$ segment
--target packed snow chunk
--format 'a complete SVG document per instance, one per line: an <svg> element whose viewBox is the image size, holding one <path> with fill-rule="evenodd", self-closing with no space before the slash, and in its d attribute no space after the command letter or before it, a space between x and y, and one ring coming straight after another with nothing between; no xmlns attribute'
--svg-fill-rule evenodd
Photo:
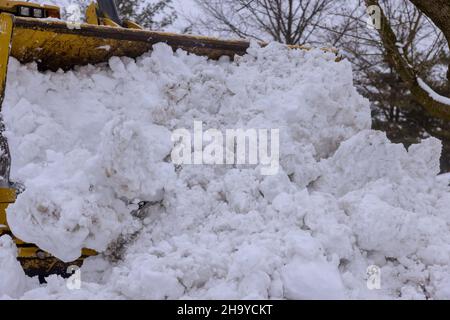
<svg viewBox="0 0 450 320"><path fill-rule="evenodd" d="M401 145L393 144L388 141L384 133L372 131L363 131L342 144L334 156L324 162L328 168L314 186L317 190L330 192L340 197L340 206L349 216L349 223L358 239L359 246L366 250L379 250L387 256L406 256L426 246L430 239L438 235L444 235L448 214L435 205L443 194L431 191L436 187L436 177L439 172L440 142L434 138L425 140L420 144L411 146L408 151Z"/></svg>
<svg viewBox="0 0 450 320"><path fill-rule="evenodd" d="M20 264L17 259L17 249L12 239L8 236L2 236L0 239L0 299L15 298L21 297L27 289L29 281L31 282L29 278L27 278Z"/></svg>
<svg viewBox="0 0 450 320"><path fill-rule="evenodd" d="M439 161L442 147L440 141L434 138L430 138L417 145L410 146L409 153L402 144L392 144L387 138L385 133L371 130L365 130L342 143L334 155L322 162L324 171L320 178L314 184L316 190L331 193L337 196L342 196L351 191L359 190L369 183L384 178L395 183L404 183L412 179L429 181L424 188L428 187L431 182L439 172Z"/></svg>
<svg viewBox="0 0 450 320"><path fill-rule="evenodd" d="M282 268L282 276L286 298L300 300L298 299L306 300L304 299L313 300L322 299L330 300L343 299L346 297L345 293L345 289L341 279L337 267L325 261L310 261L297 259Z"/></svg>

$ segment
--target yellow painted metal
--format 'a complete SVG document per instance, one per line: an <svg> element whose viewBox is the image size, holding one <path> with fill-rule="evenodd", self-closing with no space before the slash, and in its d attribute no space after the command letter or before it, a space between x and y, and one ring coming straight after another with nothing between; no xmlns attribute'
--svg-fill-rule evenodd
<svg viewBox="0 0 450 320"><path fill-rule="evenodd" d="M20 241L20 242L17 241L15 242L18 247L18 257L21 258L36 258L40 259L53 257L52 256L52 255L42 250L36 246L25 244L25 243ZM82 257L85 257L94 256L98 254L95 250L89 249L83 249L82 252ZM21 246L24 245L26 246Z"/></svg>
<svg viewBox="0 0 450 320"><path fill-rule="evenodd" d="M29 2L21 1L4 0L0 0L0 11L3 12L8 12L14 14L18 13L17 12L17 8L22 6L35 8L44 9L46 12L46 16L49 17L60 18L60 9L58 6L48 5L43 5Z"/></svg>
<svg viewBox="0 0 450 320"><path fill-rule="evenodd" d="M0 203L11 203L15 202L16 196L16 190L12 188L0 188Z"/></svg>
<svg viewBox="0 0 450 320"><path fill-rule="evenodd" d="M0 16L0 111L3 100L6 87L7 72L12 38L13 26L13 21L14 17L12 15L5 13L1 13Z"/></svg>
<svg viewBox="0 0 450 320"><path fill-rule="evenodd" d="M0 236L6 233L10 232L8 225L7 226L6 210L9 204L14 202L16 197L16 193L14 189L6 188L0 188Z"/></svg>
<svg viewBox="0 0 450 320"><path fill-rule="evenodd" d="M18 239L14 239L15 243L18 248L18 259L33 259L35 258L40 260L48 258L52 258L51 254L42 250L38 247L34 245L25 243ZM87 257L94 256L98 254L95 250L89 249L83 249L81 255L82 259Z"/></svg>
<svg viewBox="0 0 450 320"><path fill-rule="evenodd" d="M24 1L4 0L0 0L0 10L10 10L15 9L19 6L23 6L37 8L43 8L49 10L57 10L59 11L61 9L57 6L49 5L45 5L29 2Z"/></svg>
<svg viewBox="0 0 450 320"><path fill-rule="evenodd" d="M35 247L18 247L18 257L21 258L38 258L38 257L37 253L42 251L39 248L34 246ZM43 252L43 257L51 257L51 255L49 255Z"/></svg>
<svg viewBox="0 0 450 320"><path fill-rule="evenodd" d="M81 267L85 259L90 256L97 254L95 251L85 249L79 259L68 263L61 261L36 247L24 246L18 245L18 259L22 266L26 274L32 277L38 275L41 279L52 274L58 274L64 276L70 276L67 272L68 267L74 265Z"/></svg>
<svg viewBox="0 0 450 320"><path fill-rule="evenodd" d="M25 245L28 244L23 241L17 238L14 238L14 243L15 241L16 245Z"/></svg>
<svg viewBox="0 0 450 320"><path fill-rule="evenodd" d="M123 21L124 29L110 19L104 17L98 18L96 4L92 3L88 8L86 14L87 24L81 24L80 28L76 28L62 21L17 17L5 12L0 14L0 111L6 84L8 57L12 56L22 63L36 62L41 70L67 70L77 65L95 64L105 62L114 56L124 56L135 58L151 50L154 44L162 42L167 44L175 50L180 48L194 54L206 56L212 59L217 59L222 56L232 57L245 54L249 46L248 41L234 40L221 40L207 37L148 31L131 21ZM44 252L34 245L25 243L19 239L13 238L18 248L18 258L28 275L37 275L48 274L55 270L63 270L66 264ZM14 189L0 188L0 224L7 227L0 227L0 235L5 232L10 234L6 218L6 210L9 203L14 203L16 194ZM85 257L98 254L93 250L84 249L81 258L73 263L80 264ZM0 0L0 11L3 5L11 7L12 1ZM307 50L311 48L300 46L289 46L290 48ZM331 49L322 49L326 51L336 52Z"/></svg>
<svg viewBox="0 0 450 320"><path fill-rule="evenodd" d="M231 57L245 54L249 46L248 41L234 40L221 40L213 38L134 29L118 28L97 25L81 24L80 29L69 28L65 22L17 17L15 18L12 42L11 55L22 63L37 62L41 70L49 69L54 71L60 68L66 70L78 65L94 64L108 61L113 56L124 56L135 58L151 50L153 45L160 42L166 43L174 49L180 48L192 53L206 56L212 59L217 59L223 55ZM294 49L309 49L305 47L290 46Z"/></svg>
<svg viewBox="0 0 450 320"><path fill-rule="evenodd" d="M33 276L36 275L48 275L55 265L59 266L58 272L64 269L65 264L52 256L35 245L27 243L17 238L13 237L15 243L18 249L18 259L21 263L27 273ZM14 203L16 198L16 190L12 188L0 188L0 226L0 236L6 233L12 236L12 234L8 226L7 221L6 210L9 204ZM89 249L83 249L81 258L71 264L81 265L84 258L91 256L97 255L96 251Z"/></svg>
<svg viewBox="0 0 450 320"><path fill-rule="evenodd" d="M100 25L120 28L121 26L108 17L99 17L97 13L99 9L98 10L98 5L94 2L92 2L87 8L86 10L85 17L87 24L94 25Z"/></svg>

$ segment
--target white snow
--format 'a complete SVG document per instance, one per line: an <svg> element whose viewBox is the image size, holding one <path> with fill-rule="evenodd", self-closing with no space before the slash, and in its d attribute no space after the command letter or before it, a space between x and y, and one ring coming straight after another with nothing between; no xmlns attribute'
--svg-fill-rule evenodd
<svg viewBox="0 0 450 320"><path fill-rule="evenodd" d="M16 258L17 256L17 250L15 245L11 238L8 235L0 237L0 300L3 299L18 298L23 295L29 286L33 281L35 286L38 282L37 281L26 277L19 263Z"/></svg>
<svg viewBox="0 0 450 320"><path fill-rule="evenodd" d="M434 100L440 103L450 106L450 98L443 96L434 91L429 85L424 82L421 78L417 78L417 81L420 87L427 92L430 97Z"/></svg>
<svg viewBox="0 0 450 320"><path fill-rule="evenodd" d="M8 219L14 233L26 241L33 242L67 262L78 257L83 246L105 252L87 260L82 269L82 290L68 290L62 278L53 275L43 287L24 276L14 258L11 245L0 247L0 262L16 281L0 283L0 295L33 299L92 299L103 298L126 299L200 299L326 299L357 298L450 299L450 232L450 190L448 180L438 176L441 143L432 137L406 150L402 145L392 144L383 133L370 129L370 104L355 91L349 61L334 62L334 55L315 50L308 52L288 49L276 43L262 49L253 44L247 55L232 62L225 59L215 62L180 51L173 53L168 46L159 43L153 51L136 60L113 58L108 65L83 67L71 72L39 73L33 65L21 66L13 59L9 67L7 93L3 111L13 160L12 179L24 183L26 189L8 209ZM276 176L262 176L257 167L185 165L176 169L168 157L172 147L170 131L180 128L192 129L194 120L203 121L207 128L280 128L280 170ZM381 268L381 290L369 291L366 285L366 268L374 264ZM145 211L131 214L139 201L150 201Z"/></svg>

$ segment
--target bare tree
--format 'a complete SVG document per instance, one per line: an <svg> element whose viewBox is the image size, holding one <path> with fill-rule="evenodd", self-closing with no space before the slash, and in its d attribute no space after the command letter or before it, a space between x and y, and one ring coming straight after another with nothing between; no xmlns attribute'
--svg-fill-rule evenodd
<svg viewBox="0 0 450 320"><path fill-rule="evenodd" d="M144 2L141 0L115 0L121 15L124 18L130 19L135 21L144 27L155 30L161 30L170 25L177 19L177 14L172 5L173 5L172 0L161 0L149 2Z"/></svg>
<svg viewBox="0 0 450 320"><path fill-rule="evenodd" d="M399 76L401 80L411 92L413 98L430 114L440 119L450 120L450 105L442 102L442 99L436 99L424 85L420 75L420 70L414 65L415 59L409 53L413 50L412 46L414 38L417 34L414 26L410 34L412 39L405 39L406 43L402 43L392 27L392 22L385 13L378 0L364 0L367 6L375 5L380 7L381 19L381 27L378 33L382 44L384 48L384 55L388 63L396 72ZM416 19L418 27L423 13L419 11ZM420 1L412 1L415 2L422 2Z"/></svg>
<svg viewBox="0 0 450 320"><path fill-rule="evenodd" d="M267 40L276 41L288 44L298 44L302 45L309 42L313 42L319 25L327 11L331 9L333 2L332 0L217 0L195 0L205 13L205 17L200 19L197 24L201 25L207 29L218 33L227 35L231 34L243 38L251 38L259 40Z"/></svg>
<svg viewBox="0 0 450 320"><path fill-rule="evenodd" d="M433 24L429 22L426 16L407 0L397 1L384 1L384 15L389 22L389 26L396 37L390 50L387 50L378 32L367 27L365 7L360 5L344 8L334 14L340 17L337 24L322 26L328 33L328 41L344 51L353 64L357 83L362 92L373 101L386 100L391 102L389 108L408 108L411 102L401 103L409 95L410 87L403 83L398 71L393 63L391 51L395 54L401 55L405 63L412 68L419 77L432 81L436 81L435 77L429 80L430 71L435 67L443 64L448 59L447 44L441 32ZM388 118L392 113L399 114L398 110L394 111L384 115ZM399 96L398 101L392 100L393 96ZM378 93L379 97L374 96Z"/></svg>

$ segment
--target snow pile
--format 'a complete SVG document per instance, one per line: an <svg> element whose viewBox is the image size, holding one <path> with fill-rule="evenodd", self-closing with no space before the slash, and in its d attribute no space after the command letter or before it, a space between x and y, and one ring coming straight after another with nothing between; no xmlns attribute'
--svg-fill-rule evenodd
<svg viewBox="0 0 450 320"><path fill-rule="evenodd" d="M2 236L0 239L0 299L18 298L24 294L28 285L32 280L26 277L19 263L16 258L17 256L17 249L10 236Z"/></svg>
<svg viewBox="0 0 450 320"><path fill-rule="evenodd" d="M288 49L273 43L264 49L253 45L245 56L231 62L226 59L215 62L161 45L137 60L113 58L106 67L87 66L68 73L39 73L31 66L21 66L13 60L10 65L7 94L3 112L13 159L12 179L23 183L26 189L8 210L8 218L14 233L26 241L35 243L67 262L77 258L83 246L106 252L101 256L88 259L83 268L83 288L77 292L68 290L63 279L51 276L47 285L26 291L24 298L141 298L148 299L209 298L286 298L291 299L332 298L450 298L449 253L450 188L444 179L437 179L441 145L437 139L428 139L406 151L403 146L390 143L384 134L370 129L370 112L368 104L353 88L350 63L344 61L336 63L333 55L314 50L309 52ZM212 166L194 165L174 166L170 161L172 131L181 128L192 129L194 120L203 121L205 128L280 128L280 170L276 176L263 176L254 166ZM381 268L381 290L369 291L366 284L366 268L374 264ZM137 203L147 203L138 211Z"/></svg>

